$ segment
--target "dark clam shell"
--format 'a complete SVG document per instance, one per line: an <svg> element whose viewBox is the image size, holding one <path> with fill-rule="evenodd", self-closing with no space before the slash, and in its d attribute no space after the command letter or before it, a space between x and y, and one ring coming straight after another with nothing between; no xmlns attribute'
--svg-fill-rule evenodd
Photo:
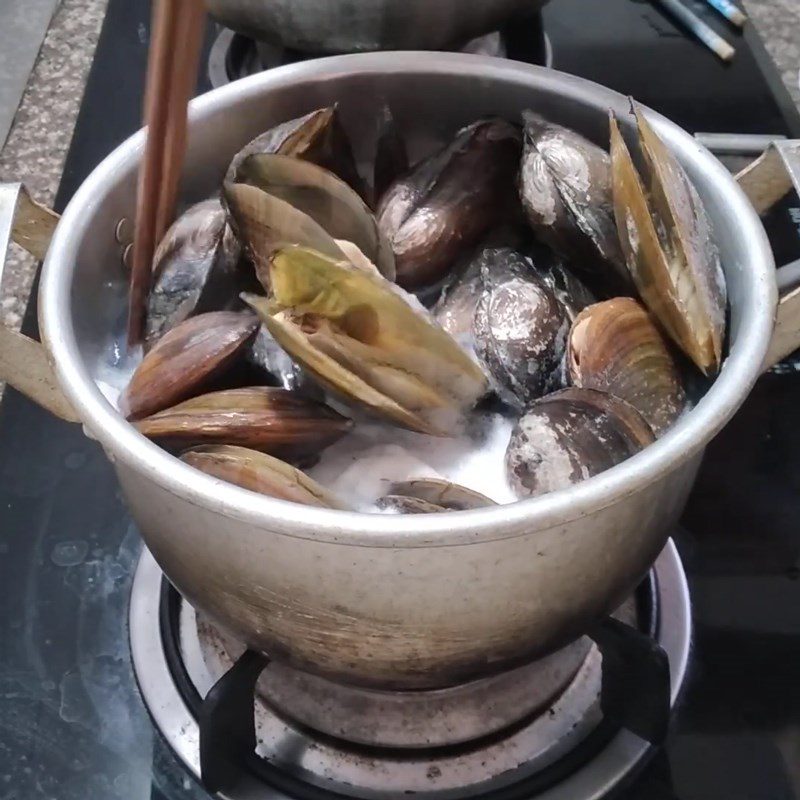
<svg viewBox="0 0 800 800"><path fill-rule="evenodd" d="M398 284L408 289L419 289L438 282L446 275L460 255L475 246L495 224L507 218L515 203L513 187L521 150L521 135L517 128L504 120L490 119L477 122L461 130L449 145L414 168L410 174L396 181L385 193L376 212L379 225L391 243L395 254Z"/></svg>
<svg viewBox="0 0 800 800"><path fill-rule="evenodd" d="M300 459L315 455L339 439L352 428L352 422L323 404L305 398L283 389L271 387L245 387L214 392L196 397L138 421L135 425L142 434L168 448L178 450L202 444L226 444L243 446L283 458Z"/></svg>
<svg viewBox="0 0 800 800"><path fill-rule="evenodd" d="M381 198L392 183L400 177L408 172L410 164L405 142L399 130L391 110L388 106L384 106L379 119L379 127L374 166L373 195L375 202L379 202Z"/></svg>
<svg viewBox="0 0 800 800"><path fill-rule="evenodd" d="M129 419L139 419L150 415L199 393L209 380L231 365L257 331L259 323L254 314L221 311L203 314L190 318L166 333L146 355L134 373L120 400L120 407Z"/></svg>
<svg viewBox="0 0 800 800"><path fill-rule="evenodd" d="M512 434L506 453L507 477L513 489L521 499L566 488L604 471L633 455L654 441L652 430L633 406L604 392L571 387L544 397L534 403L519 420Z"/></svg>
<svg viewBox="0 0 800 800"><path fill-rule="evenodd" d="M473 332L476 354L491 376L496 390L505 401L523 408L540 396L556 381L564 355L569 324L568 312L544 281L536 273L530 260L512 249L485 250L482 262L483 288L473 319Z"/></svg>
<svg viewBox="0 0 800 800"><path fill-rule="evenodd" d="M224 307L237 297L240 287L237 267L241 250L237 239L227 222L227 215L219 200L211 199L194 205L181 215L169 229L155 253L153 265L153 284L148 300L145 333L145 345L148 349L166 332L192 315Z"/></svg>
<svg viewBox="0 0 800 800"><path fill-rule="evenodd" d="M257 333L245 352L245 360L266 382L315 400L324 400L324 393L319 387L286 352L275 340L265 325L261 324Z"/></svg>
<svg viewBox="0 0 800 800"><path fill-rule="evenodd" d="M539 238L579 267L592 289L605 296L630 292L630 280L617 236L611 187L611 167L608 153L573 130L553 123L529 110L523 113L524 125L524 148L520 172L520 194L523 208L529 223Z"/></svg>

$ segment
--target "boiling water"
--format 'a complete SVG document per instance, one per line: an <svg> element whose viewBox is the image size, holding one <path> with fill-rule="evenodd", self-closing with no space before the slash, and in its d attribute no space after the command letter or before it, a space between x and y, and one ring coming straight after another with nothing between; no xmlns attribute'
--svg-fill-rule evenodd
<svg viewBox="0 0 800 800"><path fill-rule="evenodd" d="M516 498L507 482L505 471L505 452L515 421L498 413L473 413L461 433L453 437L444 438L415 433L377 422L358 423L352 432L322 453L320 461L308 472L313 478L361 511L376 511L375 500L390 492L392 482L418 478L443 478L479 492L500 503L514 502Z"/></svg>
<svg viewBox="0 0 800 800"><path fill-rule="evenodd" d="M388 492L393 482L417 478L443 478L479 492L499 503L515 502L516 498L508 484L505 473L505 452L514 423L513 419L496 412L473 412L456 435L446 438L419 434L356 415L353 431L320 454L320 460L307 473L354 508L363 512L377 513L376 501ZM143 357L141 346L128 351L121 335L109 342L100 354L94 372L96 384L107 400L118 409L120 396ZM331 402L343 414L353 416L352 410Z"/></svg>

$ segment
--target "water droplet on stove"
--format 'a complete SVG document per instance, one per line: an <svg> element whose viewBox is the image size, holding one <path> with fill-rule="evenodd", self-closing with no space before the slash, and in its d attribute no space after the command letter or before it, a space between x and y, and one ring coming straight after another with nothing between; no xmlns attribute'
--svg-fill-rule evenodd
<svg viewBox="0 0 800 800"><path fill-rule="evenodd" d="M82 563L88 552L88 543L83 540L70 541L62 542L56 545L51 554L51 559L56 565L66 567L74 566Z"/></svg>
<svg viewBox="0 0 800 800"><path fill-rule="evenodd" d="M74 452L66 455L64 462L66 467L71 470L79 469L81 467L86 463L86 454L82 452Z"/></svg>
<svg viewBox="0 0 800 800"><path fill-rule="evenodd" d="M44 680L41 685L42 689L46 691L51 691L55 689L56 685L54 681L50 680Z"/></svg>
<svg viewBox="0 0 800 800"><path fill-rule="evenodd" d="M130 783L129 776L123 773L116 776L113 781L113 786L118 792L122 792L128 788Z"/></svg>

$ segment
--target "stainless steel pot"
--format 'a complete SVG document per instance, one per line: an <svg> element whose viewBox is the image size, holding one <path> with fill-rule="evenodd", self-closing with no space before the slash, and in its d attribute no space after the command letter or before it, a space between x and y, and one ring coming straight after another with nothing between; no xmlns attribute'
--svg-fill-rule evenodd
<svg viewBox="0 0 800 800"><path fill-rule="evenodd" d="M322 53L339 53L377 50L442 49L461 45L468 40L497 29L518 10L533 11L545 4L546 0L206 0L207 9L219 22L234 30L265 40L303 51Z"/></svg>
<svg viewBox="0 0 800 800"><path fill-rule="evenodd" d="M444 686L550 652L584 632L589 624L618 605L648 570L682 511L706 444L736 411L763 368L775 322L776 290L773 258L763 229L749 199L720 163L678 126L650 111L649 119L689 172L709 211L720 247L730 296L730 353L712 389L661 440L619 466L569 489L508 506L442 515L380 516L312 509L265 498L194 471L139 435L106 401L95 383L102 344L123 313L125 288L114 231L118 219L132 216L144 134L140 132L121 145L94 171L74 196L54 234L43 269L39 300L41 326L63 394L88 431L101 442L117 472L134 519L163 570L185 597L251 646L310 671L358 684L395 688ZM378 106L387 100L418 150L487 112L515 118L529 106L605 144L608 107L627 120L627 99L593 83L552 71L484 57L428 53L341 56L276 69L216 90L192 103L185 196L193 202L215 191L236 149L270 125L337 101L361 157L369 157ZM40 364L39 384L11 369L12 381L34 395L48 389L47 403L58 412L64 409L39 350L5 331L0 347L6 361L22 346L26 365ZM770 359L797 347L800 295L794 292L782 305L781 332ZM751 192L764 171L761 165L748 173ZM781 159L771 150L763 164L775 167ZM40 210L39 229L49 227ZM771 201L761 192L758 204Z"/></svg>

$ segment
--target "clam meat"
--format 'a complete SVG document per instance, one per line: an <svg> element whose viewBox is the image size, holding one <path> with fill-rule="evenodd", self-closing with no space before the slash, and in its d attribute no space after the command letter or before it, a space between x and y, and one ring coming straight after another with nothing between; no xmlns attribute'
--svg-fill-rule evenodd
<svg viewBox="0 0 800 800"><path fill-rule="evenodd" d="M534 402L520 419L512 433L506 454L507 478L519 498L531 497L565 488L598 474L630 457L654 441L652 430L635 408L623 400L596 390L571 387L546 396Z"/></svg>
<svg viewBox="0 0 800 800"><path fill-rule="evenodd" d="M486 391L486 380L476 364L412 297L381 276L355 267L347 261L333 259L308 248L290 247L278 252L270 262L271 299L250 295L244 298L260 315L273 337L299 364L329 390L397 424L426 433L445 433Z"/></svg>
<svg viewBox="0 0 800 800"><path fill-rule="evenodd" d="M633 298L616 298L590 306L582 311L573 322L568 341L567 366L572 385L605 391L628 402L637 409L658 436L666 431L683 410L686 400L678 370L662 336L645 309Z"/></svg>
<svg viewBox="0 0 800 800"><path fill-rule="evenodd" d="M633 104L645 170L645 182L640 178L616 119L611 115L610 128L614 204L619 235L630 271L642 299L663 328L705 375L715 374L720 367L725 329L726 285L708 217L696 190L682 167L652 128L639 107Z"/></svg>
<svg viewBox="0 0 800 800"><path fill-rule="evenodd" d="M392 184L382 197L376 213L379 225L390 241L394 250L398 284L404 288L416 290L436 283L446 276L459 256L476 245L495 224L506 220L513 212L516 201L513 188L521 150L521 134L514 125L499 119L486 119L463 128L451 143L438 153L424 160L409 173Z"/></svg>
<svg viewBox="0 0 800 800"><path fill-rule="evenodd" d="M239 243L227 222L227 216L218 199L212 199L194 205L179 217L168 230L156 251L153 264L153 284L148 300L145 331L145 345L148 349L166 332L190 316L207 311L221 309L237 298L240 289L238 264L240 255Z"/></svg>
<svg viewBox="0 0 800 800"><path fill-rule="evenodd" d="M188 450L179 457L182 461L211 476L260 494L309 506L333 509L347 509L341 500L300 470L278 459L258 451L234 445L205 445Z"/></svg>
<svg viewBox="0 0 800 800"><path fill-rule="evenodd" d="M291 460L308 458L315 455L345 435L352 428L352 422L325 405L280 388L258 386L217 391L196 397L135 422L138 431L169 449L178 450L201 444L225 444L242 446Z"/></svg>
<svg viewBox="0 0 800 800"><path fill-rule="evenodd" d="M560 254L574 262L594 291L613 294L626 293L631 284L616 232L611 186L611 167L608 153L575 131L551 122L530 110L523 113L524 127L524 149L520 168L519 187L523 209L530 225L539 238Z"/></svg>

